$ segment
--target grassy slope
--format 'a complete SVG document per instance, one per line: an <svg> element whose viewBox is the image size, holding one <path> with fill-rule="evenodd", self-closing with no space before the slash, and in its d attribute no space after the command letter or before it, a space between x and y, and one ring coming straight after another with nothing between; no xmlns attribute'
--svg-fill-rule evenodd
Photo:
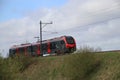
<svg viewBox="0 0 120 80"><path fill-rule="evenodd" d="M98 54L98 57L100 57L102 62L100 68L96 74L95 72L95 74L92 78L92 80L120 80L120 52L108 52L106 53Z"/></svg>
<svg viewBox="0 0 120 80"><path fill-rule="evenodd" d="M120 53L118 52L107 52L105 53L98 53L94 54L90 53L79 54L75 54L60 56L41 57L36 57L31 59L24 58L22 61L22 62L27 61L24 63L19 63L24 66L18 68L18 63L16 67L16 63L14 61L19 61L18 59L16 60L12 61L8 59L7 63L8 63L11 65L6 65L11 68L5 68L8 70L7 72L2 70L2 72L0 72L0 80L6 80L11 78L13 80L13 79L18 80L120 80ZM3 73L10 76L8 76L7 77L9 78L4 78L7 76L2 75ZM5 65L6 62L2 62L0 63ZM13 72L8 72L12 70L9 69L13 69ZM12 63L12 66L11 64L9 63ZM5 67L4 65L3 67Z"/></svg>

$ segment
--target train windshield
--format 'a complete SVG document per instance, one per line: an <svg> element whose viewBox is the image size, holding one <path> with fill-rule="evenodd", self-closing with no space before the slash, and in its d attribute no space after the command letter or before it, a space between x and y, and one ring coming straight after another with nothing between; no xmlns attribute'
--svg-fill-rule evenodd
<svg viewBox="0 0 120 80"><path fill-rule="evenodd" d="M66 40L68 44L74 44L75 43L73 38L71 37L66 37Z"/></svg>

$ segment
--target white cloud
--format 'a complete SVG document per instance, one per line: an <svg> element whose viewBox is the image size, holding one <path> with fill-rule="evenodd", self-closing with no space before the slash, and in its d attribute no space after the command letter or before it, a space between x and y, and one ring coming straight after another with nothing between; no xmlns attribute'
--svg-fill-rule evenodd
<svg viewBox="0 0 120 80"><path fill-rule="evenodd" d="M118 0L69 0L67 4L66 4L60 8L54 8L50 9L46 8L43 9L43 8L33 12L29 13L24 17L20 19L13 19L3 23L0 23L0 34L2 35L0 44L5 44L2 48L9 48L14 42L17 43L25 42L27 40L31 42L34 40L35 40L34 37L39 35L39 21L41 20L44 22L49 22L53 21L53 23L52 25L48 25L42 30L49 31L57 31L60 33L58 34L51 35L42 33L47 37L43 37L46 39L57 36L64 35L71 35L76 38L76 40L78 45L87 44L96 47L96 44L104 49L120 49L119 43L120 43L119 39L120 39L119 35L120 33L119 29L120 23L120 1ZM8 42L8 45L5 43Z"/></svg>

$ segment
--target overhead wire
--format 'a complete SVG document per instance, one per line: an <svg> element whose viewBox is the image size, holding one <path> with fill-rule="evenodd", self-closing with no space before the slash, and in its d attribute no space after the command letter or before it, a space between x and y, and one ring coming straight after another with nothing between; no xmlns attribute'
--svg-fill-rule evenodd
<svg viewBox="0 0 120 80"><path fill-rule="evenodd" d="M115 6L111 8L107 8L98 10L95 11L97 12L92 13L94 12L87 12L90 13L86 16L81 16L81 18L85 18L93 16L98 16L98 14L102 14L106 13L110 14L108 13L111 12L111 11L116 9L119 8L120 10L120 6L116 6L118 5ZM93 14L90 14L91 13Z"/></svg>

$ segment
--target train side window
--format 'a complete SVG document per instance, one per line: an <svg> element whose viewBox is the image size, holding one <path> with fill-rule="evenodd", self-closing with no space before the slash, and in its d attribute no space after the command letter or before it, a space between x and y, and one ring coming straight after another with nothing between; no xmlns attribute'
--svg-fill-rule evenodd
<svg viewBox="0 0 120 80"><path fill-rule="evenodd" d="M13 54L17 53L16 52L16 49L10 49L10 53Z"/></svg>
<svg viewBox="0 0 120 80"><path fill-rule="evenodd" d="M47 44L42 44L42 50L47 50Z"/></svg>
<svg viewBox="0 0 120 80"><path fill-rule="evenodd" d="M66 44L65 43L63 40L59 42L62 44Z"/></svg>
<svg viewBox="0 0 120 80"><path fill-rule="evenodd" d="M57 40L56 45L57 50L60 46L58 45L60 45L60 41L58 41Z"/></svg>
<svg viewBox="0 0 120 80"><path fill-rule="evenodd" d="M36 45L32 46L33 53L34 52L37 50L38 50L38 49L37 45Z"/></svg>
<svg viewBox="0 0 120 80"><path fill-rule="evenodd" d="M31 52L32 48L31 46L28 46L27 49L28 52Z"/></svg>
<svg viewBox="0 0 120 80"><path fill-rule="evenodd" d="M24 47L20 48L19 47L19 52L22 53L26 52L25 51Z"/></svg>
<svg viewBox="0 0 120 80"><path fill-rule="evenodd" d="M56 43L55 42L51 42L50 45L50 49L56 49Z"/></svg>

